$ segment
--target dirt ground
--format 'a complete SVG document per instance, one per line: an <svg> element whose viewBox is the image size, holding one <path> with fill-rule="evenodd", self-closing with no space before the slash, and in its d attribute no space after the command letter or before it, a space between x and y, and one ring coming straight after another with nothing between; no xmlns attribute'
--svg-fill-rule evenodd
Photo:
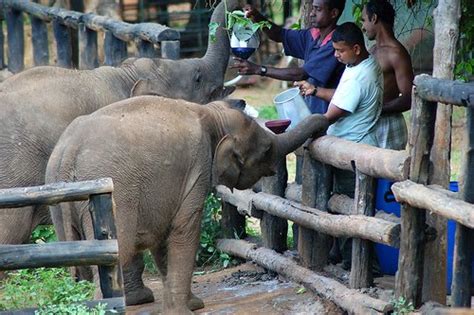
<svg viewBox="0 0 474 315"><path fill-rule="evenodd" d="M335 304L320 298L313 293L306 290L297 284L286 280L273 273L269 273L259 266L252 263L246 263L239 266L203 275L197 275L193 277L192 290L196 295L204 300L205 308L194 312L198 314L211 314L215 315L226 314L286 314L344 314ZM133 315L160 314L162 287L161 281L157 276L147 275L145 282L154 292L156 301L139 307L127 307L127 314Z"/></svg>

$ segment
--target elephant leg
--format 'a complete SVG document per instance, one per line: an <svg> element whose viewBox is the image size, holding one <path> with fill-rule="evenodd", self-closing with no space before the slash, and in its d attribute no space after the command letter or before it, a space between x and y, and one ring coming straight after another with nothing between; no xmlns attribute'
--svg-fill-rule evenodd
<svg viewBox="0 0 474 315"><path fill-rule="evenodd" d="M145 286L142 279L142 274L144 270L143 253L142 252L135 254L129 263L123 267L124 285L126 301L126 305L137 305L142 304L154 302L154 298L152 290Z"/></svg>
<svg viewBox="0 0 474 315"><path fill-rule="evenodd" d="M152 250L156 264L161 276L163 283L167 282L166 281L167 269L167 250L165 246L159 247ZM187 304L188 308L193 311L204 308L204 304L203 300L198 297L191 291Z"/></svg>

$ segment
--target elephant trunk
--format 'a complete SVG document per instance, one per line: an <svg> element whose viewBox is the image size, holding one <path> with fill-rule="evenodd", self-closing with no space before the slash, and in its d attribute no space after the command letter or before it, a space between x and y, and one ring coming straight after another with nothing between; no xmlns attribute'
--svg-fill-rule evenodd
<svg viewBox="0 0 474 315"><path fill-rule="evenodd" d="M241 4L239 0L222 0L213 12L210 22L218 23L219 26L216 33L216 37L213 42L209 36L208 43L208 47L203 59L208 64L212 66L215 71L221 75L223 80L228 63L230 51L230 45L229 36L226 29L226 19L225 12L226 10L230 12L237 9Z"/></svg>
<svg viewBox="0 0 474 315"><path fill-rule="evenodd" d="M302 145L306 140L312 136L316 137L320 135L328 129L329 122L325 116L318 114L314 114L307 117L291 130L285 133L281 134L277 136L278 141L277 150L279 156L283 156L292 152Z"/></svg>

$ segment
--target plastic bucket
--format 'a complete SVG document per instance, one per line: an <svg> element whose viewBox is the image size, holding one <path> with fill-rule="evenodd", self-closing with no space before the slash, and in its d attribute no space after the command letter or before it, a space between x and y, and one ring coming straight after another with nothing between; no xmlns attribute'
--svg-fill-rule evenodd
<svg viewBox="0 0 474 315"><path fill-rule="evenodd" d="M275 96L274 101L278 115L280 119L290 119L291 123L288 129L291 129L299 123L302 119L311 114L306 103L303 98L300 94L299 88L292 88L282 92Z"/></svg>
<svg viewBox="0 0 474 315"><path fill-rule="evenodd" d="M376 209L395 214L398 217L400 217L400 204L396 202L391 189L393 182L383 179L377 179L376 200ZM380 267L383 274L394 275L398 269L399 249L376 243L375 248L376 254L379 261ZM455 238L456 222L448 219L447 226L447 290L450 295L451 289ZM454 192L458 192L458 182L450 182L449 189ZM474 260L472 265L473 273L473 278L474 278ZM474 282L474 279L470 281Z"/></svg>

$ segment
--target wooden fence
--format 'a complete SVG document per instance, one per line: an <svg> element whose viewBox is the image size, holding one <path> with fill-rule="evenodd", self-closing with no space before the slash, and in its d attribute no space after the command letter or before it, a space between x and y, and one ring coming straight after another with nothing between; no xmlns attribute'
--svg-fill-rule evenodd
<svg viewBox="0 0 474 315"><path fill-rule="evenodd" d="M0 208L17 208L27 206L51 205L63 202L90 200L90 212L92 219L95 240L67 242L57 242L42 244L16 245L0 245L0 270L12 270L29 268L98 265L101 291L105 299L98 301L94 301L87 305L95 305L99 303L107 303L107 309L125 313L125 304L123 296L122 273L118 257L118 247L112 196L113 188L112 178L97 179L99 180L68 183L57 183L34 187L5 189L0 190ZM34 310L28 310L26 314L34 314ZM17 311L24 315L26 311Z"/></svg>
<svg viewBox="0 0 474 315"><path fill-rule="evenodd" d="M423 260L430 257L424 257L424 246L435 239L432 232L425 225L425 212L430 211L457 222L452 291L452 305L457 306L470 306L471 296L471 276L474 218L474 128L472 111L474 104L474 84L436 79L426 75L416 76L413 94L411 132L407 151L395 151L355 143L329 136L320 137L304 147L301 174L301 184L293 183L288 188L285 161L280 162L278 174L261 182L261 192L231 190L221 186L216 189L224 203L223 210L223 227L228 235L245 236L245 225L242 215L260 218L264 246L282 253L286 248L286 221L290 220L299 225L298 251L302 265L316 271L321 271L328 263L330 239L327 235L353 238L352 263L349 284L351 289L365 288L373 284L370 256L370 241L401 248L395 285L396 296L405 298L416 306L420 306L423 283ZM436 105L435 101L467 107L467 125L469 137L465 161L464 188L462 194L456 194L438 186L429 186L430 162L430 151L434 138ZM354 313L387 312L392 306L388 304L353 296L358 292L329 283L330 279L315 278L316 284L303 282L334 302ZM391 187L397 200L402 203L402 212L400 220L386 220L383 214L375 216L375 178L382 178L397 182ZM355 171L356 179L354 199L342 195L332 194L332 168ZM220 248L245 258L254 259L267 267L273 267L252 248L239 241L224 240L220 244ZM439 280L446 279L446 274L438 274ZM352 304L345 300L346 295L351 296Z"/></svg>
<svg viewBox="0 0 474 315"><path fill-rule="evenodd" d="M158 57L157 45L161 53L161 57L171 59L178 59L180 52L180 35L178 31L155 23L147 23L131 24L119 21L89 13L85 14L53 7L47 7L24 0L0 0L0 30L3 30L2 10L6 18L8 47L8 68L11 73L18 73L24 69L24 25L23 12L30 16L32 32L33 60L35 66L49 65L48 23L52 23L52 27L57 49L57 66L72 68L73 64L73 32L77 32L78 44L78 69L92 69L99 66L97 36L97 32L105 32L104 47L104 65L117 66L128 56L127 47L127 42L136 40L139 57ZM0 34L0 69L4 68L5 64L3 31Z"/></svg>

